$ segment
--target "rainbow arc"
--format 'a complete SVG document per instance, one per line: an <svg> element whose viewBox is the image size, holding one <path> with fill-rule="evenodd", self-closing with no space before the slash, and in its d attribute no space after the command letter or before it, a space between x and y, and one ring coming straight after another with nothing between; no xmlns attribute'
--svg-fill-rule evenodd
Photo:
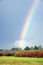
<svg viewBox="0 0 43 65"><path fill-rule="evenodd" d="M30 11L29 11L27 16L22 27L21 33L19 38L22 42L20 44L19 42L19 47L22 47L23 44L23 41L27 33L25 32L27 32L31 22L33 16L37 6L38 0L34 0L34 1L30 9Z"/></svg>

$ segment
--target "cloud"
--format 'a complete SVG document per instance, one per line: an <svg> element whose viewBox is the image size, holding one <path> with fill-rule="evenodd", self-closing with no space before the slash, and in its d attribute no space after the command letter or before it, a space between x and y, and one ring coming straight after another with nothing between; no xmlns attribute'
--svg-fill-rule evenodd
<svg viewBox="0 0 43 65"><path fill-rule="evenodd" d="M18 40L14 42L15 47L23 47L26 43L26 41L24 40Z"/></svg>
<svg viewBox="0 0 43 65"><path fill-rule="evenodd" d="M35 41L31 40L27 41L28 40L17 40L12 43L13 45L13 47L25 48L27 46L31 47L32 46L36 45L38 42L34 40Z"/></svg>

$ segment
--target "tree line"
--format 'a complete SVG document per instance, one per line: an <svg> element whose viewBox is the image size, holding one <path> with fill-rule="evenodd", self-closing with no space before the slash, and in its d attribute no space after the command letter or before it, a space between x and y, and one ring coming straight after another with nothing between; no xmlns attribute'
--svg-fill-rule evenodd
<svg viewBox="0 0 43 65"><path fill-rule="evenodd" d="M31 47L27 46L23 49L21 48L19 48L15 47L17 48L14 47L9 50L7 49L0 49L0 51L16 51L27 50L43 50L43 47L41 45L37 46L35 44L34 48L33 46Z"/></svg>
<svg viewBox="0 0 43 65"><path fill-rule="evenodd" d="M33 47L26 46L24 49L25 50L43 50L43 47L41 45L37 46L36 45Z"/></svg>

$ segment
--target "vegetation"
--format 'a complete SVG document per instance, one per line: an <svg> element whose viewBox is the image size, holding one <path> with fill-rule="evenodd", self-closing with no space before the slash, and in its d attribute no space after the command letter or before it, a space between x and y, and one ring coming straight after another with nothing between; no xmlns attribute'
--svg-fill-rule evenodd
<svg viewBox="0 0 43 65"><path fill-rule="evenodd" d="M30 50L30 47L26 46L28 47L24 48L24 50Z"/></svg>
<svg viewBox="0 0 43 65"><path fill-rule="evenodd" d="M43 57L43 50L42 46L37 46L31 47L31 48L27 46L27 47L23 49L21 48L13 48L9 50L1 49L0 50L0 56L10 56L23 57Z"/></svg>
<svg viewBox="0 0 43 65"><path fill-rule="evenodd" d="M15 52L0 52L0 56L14 56Z"/></svg>
<svg viewBox="0 0 43 65"><path fill-rule="evenodd" d="M21 51L23 49L21 48L11 48L11 51Z"/></svg>
<svg viewBox="0 0 43 65"><path fill-rule="evenodd" d="M23 50L25 51L16 52L15 55L17 57L39 57L37 58L43 57L43 50Z"/></svg>
<svg viewBox="0 0 43 65"><path fill-rule="evenodd" d="M0 56L9 56L22 57L36 57L40 58L43 57L43 50L24 50L22 51L13 52L9 52L3 51L5 52L0 52Z"/></svg>
<svg viewBox="0 0 43 65"><path fill-rule="evenodd" d="M14 47L9 50L7 49L0 49L0 53L2 51L16 51L27 50L43 50L42 46L41 45L37 46L36 45L33 47L26 46L24 49L20 48L15 47L17 48Z"/></svg>
<svg viewBox="0 0 43 65"><path fill-rule="evenodd" d="M35 64L39 65L43 65L43 58L23 58L19 57L21 58L14 57L10 56L12 57L7 57L3 56L5 57L0 57L0 65L37 65Z"/></svg>
<svg viewBox="0 0 43 65"><path fill-rule="evenodd" d="M27 46L27 47L23 49L25 50L43 50L42 46L40 45L38 46L34 45L36 46L32 47L31 48Z"/></svg>
<svg viewBox="0 0 43 65"><path fill-rule="evenodd" d="M27 47L23 50L20 48L13 48L9 50L7 50L1 49L0 52L0 65L37 65L35 64L39 65L43 65L43 51L41 46L38 47L36 46L33 47L29 48L31 47ZM31 50L32 49L34 50ZM30 59L30 57L31 57L31 58Z"/></svg>

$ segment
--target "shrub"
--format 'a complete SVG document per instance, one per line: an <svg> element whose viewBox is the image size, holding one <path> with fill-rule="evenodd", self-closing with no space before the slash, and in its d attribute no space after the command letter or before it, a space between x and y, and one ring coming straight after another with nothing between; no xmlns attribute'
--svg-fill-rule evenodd
<svg viewBox="0 0 43 65"><path fill-rule="evenodd" d="M0 56L3 56L3 54L4 53L0 52Z"/></svg>
<svg viewBox="0 0 43 65"><path fill-rule="evenodd" d="M16 52L15 55L17 57L43 57L43 50L28 50L30 51L25 50L25 51Z"/></svg>
<svg viewBox="0 0 43 65"><path fill-rule="evenodd" d="M2 52L1 51L0 56L14 56L15 52Z"/></svg>

